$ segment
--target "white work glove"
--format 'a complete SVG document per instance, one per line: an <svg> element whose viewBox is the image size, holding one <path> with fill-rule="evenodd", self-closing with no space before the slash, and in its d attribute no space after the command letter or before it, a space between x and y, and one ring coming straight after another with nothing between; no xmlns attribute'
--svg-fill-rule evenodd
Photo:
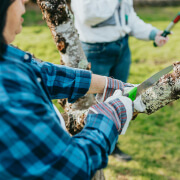
<svg viewBox="0 0 180 180"><path fill-rule="evenodd" d="M130 120L132 119L133 111L133 102L128 98L124 96L122 96L122 91L120 90L116 90L112 97L107 98L104 102L94 105L89 108L89 110L88 114L102 114L106 116L115 123L117 129L120 135L121 134L125 134L126 131L129 125Z"/></svg>
<svg viewBox="0 0 180 180"><path fill-rule="evenodd" d="M155 41L156 45L160 47L164 45L168 42L169 38L168 37L164 37L160 35L164 32L161 31L160 32L159 31L155 37Z"/></svg>
<svg viewBox="0 0 180 180"><path fill-rule="evenodd" d="M133 101L134 105L134 112L144 112L146 109L146 107L142 101L141 96L142 95L139 96ZM124 90L124 94L128 93L133 87L125 87ZM139 85L134 85L135 87Z"/></svg>

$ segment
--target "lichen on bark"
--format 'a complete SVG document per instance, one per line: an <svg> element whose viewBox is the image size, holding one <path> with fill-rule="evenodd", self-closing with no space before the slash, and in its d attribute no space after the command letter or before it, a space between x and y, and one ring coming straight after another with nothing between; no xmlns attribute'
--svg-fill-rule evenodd
<svg viewBox="0 0 180 180"><path fill-rule="evenodd" d="M146 107L145 113L150 114L151 114L155 112L159 109L163 107L171 102L176 100L180 98L180 62L179 62L172 64L174 65L173 72L165 75L159 79L159 81L149 88L143 93L142 94L142 100Z"/></svg>
<svg viewBox="0 0 180 180"><path fill-rule="evenodd" d="M88 63L85 55L82 49L81 45L77 31L74 26L72 15L72 14L68 8L68 7L65 0L37 0L37 2L43 14L43 16L47 23L48 27L49 27L57 47L60 53L62 58L63 64L67 65L71 67L76 67L84 69L88 69Z"/></svg>

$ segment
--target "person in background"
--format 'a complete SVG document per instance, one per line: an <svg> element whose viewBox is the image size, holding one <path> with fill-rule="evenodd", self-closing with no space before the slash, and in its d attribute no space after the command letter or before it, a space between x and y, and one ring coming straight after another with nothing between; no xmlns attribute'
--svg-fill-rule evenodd
<svg viewBox="0 0 180 180"><path fill-rule="evenodd" d="M157 46L163 46L168 40L167 36L166 38L161 36L162 31L159 30L151 25L146 23L138 17L133 7L133 0L71 0L71 8L74 14L75 20L75 27L78 29L79 37L82 43L82 47L86 55L88 60L91 64L91 69L93 73L118 79L124 82L127 82L130 67L131 63L131 54L128 41L129 36L133 36L138 39L148 41L146 40L151 40L156 42ZM124 153L116 145L113 155L122 160L131 160L131 156Z"/></svg>
<svg viewBox="0 0 180 180"><path fill-rule="evenodd" d="M91 178L97 170L106 167L108 160L108 155L112 153L119 135L125 133L132 117L133 111L136 106L136 102L134 102L134 107L132 102L129 98L122 96L125 88L132 87L132 85L115 79L93 74L89 71L71 68L64 66L56 65L46 62L39 62L34 59L31 54L18 49L10 45L14 40L16 35L21 32L23 19L22 16L25 12L25 6L26 0L1 0L0 13L0 105L0 179L64 179L75 179L82 180ZM98 104L94 105L90 108L85 121L86 125L80 133L72 137L63 129L62 124L63 120L62 116L58 117L56 113L51 100L54 99L68 98L69 102L73 102L80 97L84 96L87 93L98 94L102 101Z"/></svg>

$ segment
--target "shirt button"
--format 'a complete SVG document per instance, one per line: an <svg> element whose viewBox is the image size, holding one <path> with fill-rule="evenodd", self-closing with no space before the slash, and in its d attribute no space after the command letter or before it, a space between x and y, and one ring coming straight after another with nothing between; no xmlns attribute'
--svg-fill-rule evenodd
<svg viewBox="0 0 180 180"><path fill-rule="evenodd" d="M41 78L39 77L38 76L37 80L40 84L41 82Z"/></svg>
<svg viewBox="0 0 180 180"><path fill-rule="evenodd" d="M31 62L32 55L27 53L24 55L24 61L27 62Z"/></svg>
<svg viewBox="0 0 180 180"><path fill-rule="evenodd" d="M24 55L24 60L29 60L30 56L27 54Z"/></svg>

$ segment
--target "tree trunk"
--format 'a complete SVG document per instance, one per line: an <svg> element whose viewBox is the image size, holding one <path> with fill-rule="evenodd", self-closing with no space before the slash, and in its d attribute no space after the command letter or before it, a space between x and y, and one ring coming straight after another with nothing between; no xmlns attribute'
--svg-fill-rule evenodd
<svg viewBox="0 0 180 180"><path fill-rule="evenodd" d="M84 69L90 69L90 65L89 65L86 57L83 51L79 40L77 31L74 26L72 15L67 6L65 0L36 0L43 14L44 19L45 19L50 30L57 47L61 55L62 61L61 59L61 64L66 65L72 67ZM75 134L81 130L80 127L83 127L83 122L81 117L77 119L77 115L82 114L82 117L84 117L85 113L90 106L95 102L94 95L86 95L85 97L81 98L73 104L68 104L66 100L60 100L60 104L64 107L64 109L67 114L64 115L68 130L71 134Z"/></svg>
<svg viewBox="0 0 180 180"><path fill-rule="evenodd" d="M37 0L37 4L38 4L42 12L43 16L47 23L48 27L49 27L57 47L61 55L62 59L62 64L72 67L84 69L90 69L90 65L89 65L86 57L82 49L78 36L77 30L75 29L71 12L69 10L65 0ZM95 99L93 95L86 95L85 97L81 98L72 104L67 103L67 100L60 100L60 103L63 107L66 113L63 116L65 120L67 130L73 135L79 132L83 128L84 124L84 117L86 116L87 110L91 105L95 103ZM104 175L102 169L95 174L92 180L105 180Z"/></svg>

